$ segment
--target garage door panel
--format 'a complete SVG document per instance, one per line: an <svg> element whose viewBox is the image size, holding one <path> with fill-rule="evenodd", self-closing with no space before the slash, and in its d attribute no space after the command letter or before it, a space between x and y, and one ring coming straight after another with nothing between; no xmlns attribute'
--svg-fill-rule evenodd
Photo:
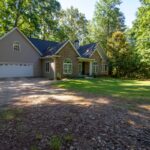
<svg viewBox="0 0 150 150"><path fill-rule="evenodd" d="M0 78L5 77L32 77L33 75L33 65L31 64L14 64L4 63L0 63Z"/></svg>

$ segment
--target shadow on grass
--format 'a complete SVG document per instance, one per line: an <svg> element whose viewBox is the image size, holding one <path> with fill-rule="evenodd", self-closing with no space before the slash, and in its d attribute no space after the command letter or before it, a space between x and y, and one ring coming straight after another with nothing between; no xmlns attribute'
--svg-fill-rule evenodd
<svg viewBox="0 0 150 150"><path fill-rule="evenodd" d="M105 79L101 78L103 79L94 79L88 80L84 79L80 80L75 80L63 81L56 84L59 87L73 90L86 92L95 94L99 94L103 96L109 96L116 97L120 98L131 99L135 101L139 101L140 103L140 100L146 102L150 102L150 81L144 81L128 80L110 79Z"/></svg>
<svg viewBox="0 0 150 150"><path fill-rule="evenodd" d="M56 91L55 94L49 93L52 97L40 102L39 104L35 104L22 101L13 101L9 106L9 111L5 110L1 111L1 114L4 114L2 118L0 118L0 132L1 138L0 143L0 147L6 150L13 149L48 149L52 149L51 145L61 146L62 150L68 149L72 146L77 149L108 149L114 147L114 149L130 149L134 147L135 149L142 148L147 148L150 146L149 139L150 134L149 125L150 122L149 117L149 111L142 108L138 108L142 111L136 112L127 108L123 107L124 105L115 99L106 97L101 97L98 95L89 94L85 94L82 92ZM5 118L7 113L11 113L15 116L10 119ZM66 139L70 134L69 143ZM56 140L53 139L57 136ZM32 99L28 100L32 102ZM16 99L17 97L13 97ZM38 96L36 99L38 100Z"/></svg>

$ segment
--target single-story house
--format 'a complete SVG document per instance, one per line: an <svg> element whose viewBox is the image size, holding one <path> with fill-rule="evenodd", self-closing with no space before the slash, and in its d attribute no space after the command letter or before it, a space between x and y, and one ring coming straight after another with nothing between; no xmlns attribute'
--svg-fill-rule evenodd
<svg viewBox="0 0 150 150"><path fill-rule="evenodd" d="M13 77L46 77L50 79L62 78L67 77L76 77L84 75L90 76L95 75L99 76L108 74L108 69L106 56L102 48L98 44L94 43L82 46L79 45L79 41L72 42L68 40L61 43L31 38L26 37L18 28L15 28L2 37L0 39L0 78Z"/></svg>

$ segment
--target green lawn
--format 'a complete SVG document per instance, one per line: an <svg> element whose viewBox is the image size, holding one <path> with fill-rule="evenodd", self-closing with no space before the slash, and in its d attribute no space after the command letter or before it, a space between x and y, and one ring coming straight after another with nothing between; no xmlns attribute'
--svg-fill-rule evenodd
<svg viewBox="0 0 150 150"><path fill-rule="evenodd" d="M109 78L97 78L95 79L72 79L65 81L61 81L55 84L55 85L59 87L73 90L82 92L86 92L90 93L99 94L103 96L108 96L124 98L129 99L144 100L149 102L150 100L150 81L146 80L148 81L129 80L125 80Z"/></svg>

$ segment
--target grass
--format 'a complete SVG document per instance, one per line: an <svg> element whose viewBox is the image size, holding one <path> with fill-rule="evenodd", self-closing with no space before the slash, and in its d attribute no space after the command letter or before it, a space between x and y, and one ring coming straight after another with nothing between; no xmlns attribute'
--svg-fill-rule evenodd
<svg viewBox="0 0 150 150"><path fill-rule="evenodd" d="M148 102L150 101L150 81L129 80L116 79L112 78L97 78L95 79L76 79L64 81L59 82L55 83L56 86L62 88L78 91L82 92L86 92L90 93L97 94L104 96L110 96L114 97L130 99L141 100Z"/></svg>
<svg viewBox="0 0 150 150"><path fill-rule="evenodd" d="M22 109L11 109L10 108L0 111L0 119L8 121L16 119L20 120L19 119L22 113Z"/></svg>
<svg viewBox="0 0 150 150"><path fill-rule="evenodd" d="M62 141L60 137L58 136L53 136L50 141L49 146L50 144L51 149L56 150L60 150L62 145Z"/></svg>

